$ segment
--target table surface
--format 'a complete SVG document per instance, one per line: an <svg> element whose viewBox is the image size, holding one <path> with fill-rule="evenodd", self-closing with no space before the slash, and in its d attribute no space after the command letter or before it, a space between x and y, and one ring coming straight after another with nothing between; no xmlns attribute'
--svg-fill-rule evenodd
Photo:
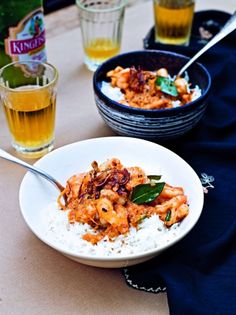
<svg viewBox="0 0 236 315"><path fill-rule="evenodd" d="M165 293L155 294L139 291L127 286L120 269L102 269L86 266L72 261L50 248L34 236L25 223L20 213L18 197L19 188L25 172L23 168L0 159L0 197L1 203L0 240L0 314L29 315L48 314L81 314L88 315L95 314L110 315L135 314L164 315L169 314L167 299ZM94 137L110 136L115 134L105 126L96 109L93 97L92 82L92 73L87 70L83 64L83 58L81 38L75 5L46 16L48 62L52 63L58 68L60 76L58 94L55 147L57 148L70 143ZM126 12L123 36L123 44L122 51L142 49L142 41L153 23L152 1L137 1L136 5L129 7ZM230 12L235 11L235 0L207 0L197 1L196 10L209 9L219 9ZM10 137L2 110L0 108L0 130L1 147L10 153L15 154L10 144ZM28 162L33 163L34 159Z"/></svg>

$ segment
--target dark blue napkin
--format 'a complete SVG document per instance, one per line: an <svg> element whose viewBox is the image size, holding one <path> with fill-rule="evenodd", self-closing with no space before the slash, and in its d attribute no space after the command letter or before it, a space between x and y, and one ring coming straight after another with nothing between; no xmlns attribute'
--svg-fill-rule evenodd
<svg viewBox="0 0 236 315"><path fill-rule="evenodd" d="M204 117L196 128L173 144L165 145L181 156L191 165L202 180L203 186L208 187L202 214L198 222L191 232L177 244L167 250L162 254L151 260L142 264L124 269L124 273L127 284L137 289L155 293L166 291L171 315L219 315L236 314L236 33L234 32L203 56L200 60L208 69L213 77L212 89L208 108Z"/></svg>

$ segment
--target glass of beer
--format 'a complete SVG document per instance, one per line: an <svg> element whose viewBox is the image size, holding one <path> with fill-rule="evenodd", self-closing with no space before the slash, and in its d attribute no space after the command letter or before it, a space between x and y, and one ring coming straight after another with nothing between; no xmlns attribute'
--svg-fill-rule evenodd
<svg viewBox="0 0 236 315"><path fill-rule="evenodd" d="M154 9L155 29L155 41L164 44L183 45L187 46L189 43L192 25L194 10L194 0L153 0Z"/></svg>
<svg viewBox="0 0 236 315"><path fill-rule="evenodd" d="M91 0L78 0L76 1L79 12L79 16L84 52L84 62L88 69L94 72L100 64L111 57L112 57L119 53L121 45L122 32L126 3L127 5L127 0L101 0L97 1Z"/></svg>
<svg viewBox="0 0 236 315"><path fill-rule="evenodd" d="M56 88L58 77L58 73L55 67L49 64L36 61L23 61L9 64L0 69L0 99L4 110L12 140L12 144L16 151L26 157L37 158L47 153L53 149L55 122L56 92Z"/></svg>

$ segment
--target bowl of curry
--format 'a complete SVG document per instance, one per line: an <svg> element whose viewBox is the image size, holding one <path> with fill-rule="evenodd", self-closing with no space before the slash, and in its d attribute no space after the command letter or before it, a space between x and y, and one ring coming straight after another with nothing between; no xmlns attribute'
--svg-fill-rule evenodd
<svg viewBox="0 0 236 315"><path fill-rule="evenodd" d="M207 107L209 93L211 85L211 78L207 69L201 63L194 63L181 78L176 75L183 65L185 65L189 59L188 57L168 51L146 50L125 53L114 57L103 63L94 74L93 83L95 102L99 113L107 125L118 134L123 135L136 137L144 139L163 141L175 139L187 133L197 125L203 116Z"/></svg>

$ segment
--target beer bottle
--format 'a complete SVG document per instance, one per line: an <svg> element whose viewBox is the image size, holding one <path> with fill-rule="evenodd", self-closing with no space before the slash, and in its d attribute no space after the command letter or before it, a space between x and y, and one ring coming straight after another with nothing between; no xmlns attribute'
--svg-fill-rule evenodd
<svg viewBox="0 0 236 315"><path fill-rule="evenodd" d="M42 0L1 0L0 3L0 68L5 65L11 62L18 61L33 60L46 61L45 40L45 33Z"/></svg>

